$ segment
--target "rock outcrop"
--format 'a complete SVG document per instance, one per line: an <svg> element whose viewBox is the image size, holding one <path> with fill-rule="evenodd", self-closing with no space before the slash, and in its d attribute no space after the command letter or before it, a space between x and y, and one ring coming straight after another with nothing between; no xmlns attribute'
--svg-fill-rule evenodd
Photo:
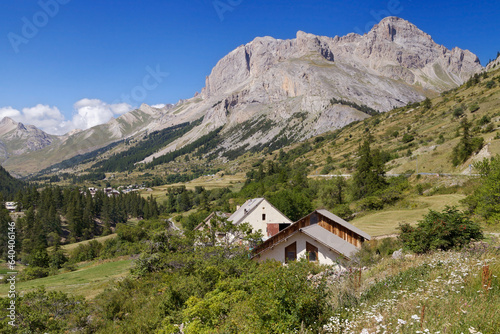
<svg viewBox="0 0 500 334"><path fill-rule="evenodd" d="M498 68L500 65L500 53L497 58L489 63L488 64L486 67L486 69L487 71Z"/></svg>

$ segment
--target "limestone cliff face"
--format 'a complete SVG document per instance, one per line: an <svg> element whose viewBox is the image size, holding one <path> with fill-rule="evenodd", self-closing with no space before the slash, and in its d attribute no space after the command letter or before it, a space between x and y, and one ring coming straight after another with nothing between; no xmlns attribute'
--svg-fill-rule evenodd
<svg viewBox="0 0 500 334"><path fill-rule="evenodd" d="M299 31L296 38L292 40L280 40L269 37L257 38L248 44L240 46L218 62L206 80L206 86L202 92L204 98L228 94L245 87L252 91L257 90L256 84L261 86L263 79L269 79L269 71L281 77L279 82L264 82L271 87L285 80L290 80L290 74L276 71L284 63L301 65L307 70L306 64L320 66L324 64L314 64L314 58L320 57L322 61L329 62L331 66L323 71L324 78L343 86L351 84L340 80L342 76L334 65L349 67L356 72L366 72L371 75L386 79L400 80L409 85L419 85L426 89L439 91L461 84L473 74L483 69L478 58L469 51L456 48L450 50L434 42L431 37L406 20L394 17L388 17L373 27L370 32L362 36L353 33L346 36L333 38L309 34ZM307 76L300 76L294 78L299 80ZM286 90L282 95L286 96ZM382 105L381 101L375 101Z"/></svg>

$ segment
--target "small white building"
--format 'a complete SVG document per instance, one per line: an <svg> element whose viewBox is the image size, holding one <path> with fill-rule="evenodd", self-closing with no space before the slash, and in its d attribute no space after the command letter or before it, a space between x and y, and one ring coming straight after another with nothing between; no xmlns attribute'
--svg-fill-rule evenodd
<svg viewBox="0 0 500 334"><path fill-rule="evenodd" d="M8 211L13 212L15 212L17 209L17 203L15 202L5 202L5 207Z"/></svg>
<svg viewBox="0 0 500 334"><path fill-rule="evenodd" d="M248 200L227 219L236 225L248 222L254 231L261 231L264 237L264 240L276 234L291 225L292 221L282 213L264 198L257 198Z"/></svg>
<svg viewBox="0 0 500 334"><path fill-rule="evenodd" d="M268 259L273 259L283 263L303 258L326 265L340 264L346 261L352 260L354 256L365 240L370 240L371 238L367 233L359 229L337 216L325 210L317 210L263 242L253 250L253 259L260 261L264 261Z"/></svg>

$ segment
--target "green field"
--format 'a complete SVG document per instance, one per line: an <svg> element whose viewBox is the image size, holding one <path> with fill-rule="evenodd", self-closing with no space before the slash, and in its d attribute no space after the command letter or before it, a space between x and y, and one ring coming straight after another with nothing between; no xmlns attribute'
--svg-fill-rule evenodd
<svg viewBox="0 0 500 334"><path fill-rule="evenodd" d="M81 295L89 299L94 297L105 289L110 283L127 275L131 266L132 259L122 259L111 262L96 261L83 264L75 272L68 272L57 275L24 282L18 282L16 287L19 294L21 293L33 290L43 286L49 291L55 290L76 295ZM0 297L6 297L8 290L8 285L0 285Z"/></svg>
<svg viewBox="0 0 500 334"><path fill-rule="evenodd" d="M87 244L93 240L103 243L107 240L114 238L118 235L116 234L108 234L110 235L94 238L95 239L86 240L81 242L69 244L61 246L61 250L62 249L68 253L75 249L76 248L81 245Z"/></svg>
<svg viewBox="0 0 500 334"><path fill-rule="evenodd" d="M184 186L189 190L194 190L198 186L204 187L205 189L210 190L218 188L224 188L228 187L233 191L239 191L243 186L246 179L245 175L241 173L233 175L227 175L221 176L217 174L213 176L203 176L188 182L184 183L179 183L155 187L152 190L154 191L141 191L141 195L145 197L153 196L159 203L163 203L167 198L166 194L168 189L173 187Z"/></svg>
<svg viewBox="0 0 500 334"><path fill-rule="evenodd" d="M448 194L446 195L422 196L414 198L416 208L400 209L390 209L369 213L363 217L357 218L351 221L352 224L366 232L372 236L377 236L398 233L397 228L400 223L408 223L413 224L418 222L431 209L437 211L441 211L446 205L451 206L459 206L459 201L466 196L459 194Z"/></svg>

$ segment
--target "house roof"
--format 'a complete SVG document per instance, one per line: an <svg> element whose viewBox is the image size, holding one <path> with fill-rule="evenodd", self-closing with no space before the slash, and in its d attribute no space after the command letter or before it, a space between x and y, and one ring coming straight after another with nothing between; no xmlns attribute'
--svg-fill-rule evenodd
<svg viewBox="0 0 500 334"><path fill-rule="evenodd" d="M315 240L320 243L334 251L341 254L350 259L358 250L358 248L352 244L344 240L338 236L326 230L320 226L315 224L315 225L308 226L300 229L299 231L307 235Z"/></svg>
<svg viewBox="0 0 500 334"><path fill-rule="evenodd" d="M356 227L339 217L335 215L327 210L323 209L319 209L321 210L316 210L318 213L330 219L352 231L356 233L361 236L367 240L371 240L371 236L367 233Z"/></svg>
<svg viewBox="0 0 500 334"><path fill-rule="evenodd" d="M294 223L280 211L264 198L255 198L246 201L243 205L228 218L228 220L233 222L236 225L243 223L245 218L253 212L261 203L265 202L267 207L268 205L277 211L291 224Z"/></svg>
<svg viewBox="0 0 500 334"><path fill-rule="evenodd" d="M360 236L366 240L370 240L371 238L369 234L355 227L339 217L325 210L315 210L315 211L299 220L268 239L265 240L254 249L254 253L257 254L264 252L269 248L271 248L285 240L300 230L317 224L310 224L309 220L305 219L315 213L323 216L331 220ZM316 230L320 233L328 235L330 234L334 235L344 242L348 242L331 232L327 229L318 225L321 230ZM332 240L336 240L334 237Z"/></svg>
<svg viewBox="0 0 500 334"><path fill-rule="evenodd" d="M257 208L259 204L263 201L264 201L264 198L254 198L256 199L252 199L248 200L237 210L228 218L228 220L233 222L236 226L238 224L256 208Z"/></svg>
<svg viewBox="0 0 500 334"><path fill-rule="evenodd" d="M254 258L274 247L277 245L287 241L289 238L298 233L302 233L306 235L316 241L322 244L326 247L335 252L342 255L351 260L353 256L359 249L355 246L339 237L333 233L327 230L320 226L315 224L305 227L299 229L291 234L286 238L278 241L278 242L254 255L252 258Z"/></svg>

